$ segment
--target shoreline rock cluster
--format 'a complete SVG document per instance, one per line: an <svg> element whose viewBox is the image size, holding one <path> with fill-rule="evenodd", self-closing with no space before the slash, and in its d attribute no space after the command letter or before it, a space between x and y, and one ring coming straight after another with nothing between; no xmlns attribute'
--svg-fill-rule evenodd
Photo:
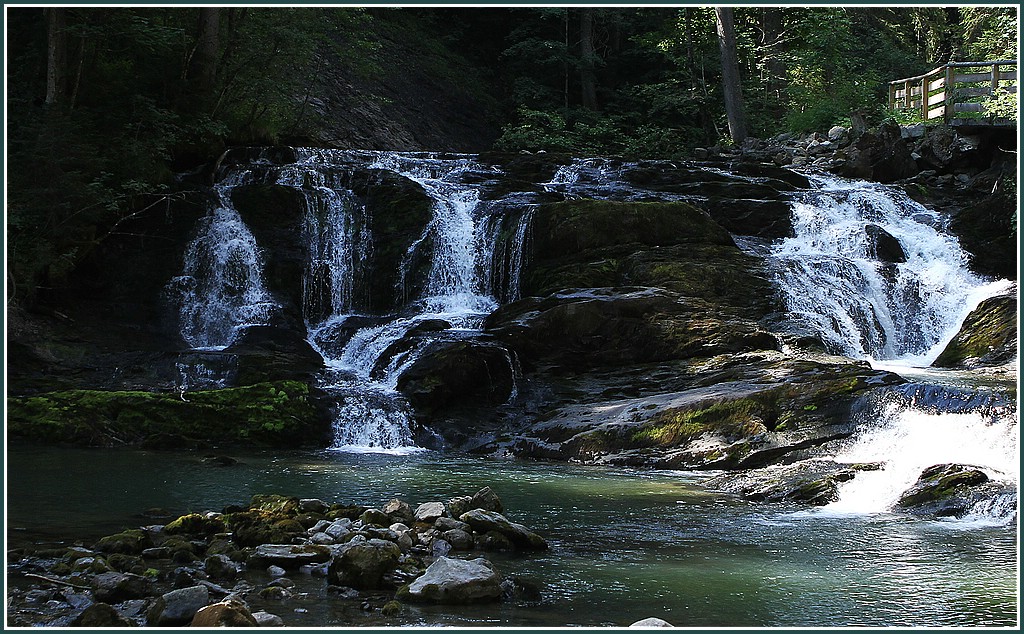
<svg viewBox="0 0 1024 634"><path fill-rule="evenodd" d="M228 507L221 512L188 513L165 524L150 525L103 537L87 548L80 545L55 549L11 551L8 573L23 581L8 589L8 614L12 625L106 627L133 626L284 626L286 619L253 605L280 605L283 610L299 590L293 578L301 576L305 588L316 578L323 578L322 591L340 601L361 602L361 610L394 617L402 612L404 603L460 604L539 599L539 590L534 583L503 575L484 553L526 553L547 550L548 544L541 536L506 517L503 502L488 486L473 494L413 505L395 498L377 508L274 495L256 495L247 507Z"/></svg>

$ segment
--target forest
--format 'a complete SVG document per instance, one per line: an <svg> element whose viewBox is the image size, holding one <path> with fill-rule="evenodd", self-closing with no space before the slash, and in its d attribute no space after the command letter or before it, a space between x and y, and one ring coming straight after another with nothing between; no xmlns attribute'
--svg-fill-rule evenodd
<svg viewBox="0 0 1024 634"><path fill-rule="evenodd" d="M1014 7L741 7L729 11L729 37L718 37L722 20L711 7L391 8L270 8L80 7L8 9L8 297L30 306L41 290L60 284L95 244L117 230L123 220L174 198L174 175L215 160L227 146L246 144L346 145L323 135L325 126L346 126L316 111L326 76L339 77L385 120L398 99L374 87L406 83L394 63L433 78L429 88L405 100L430 102L445 92L464 94L471 128L464 139L444 147L404 147L382 149L556 151L584 155L687 157L695 147L730 144L746 135L763 138L785 132L825 131L859 113L871 125L897 114L885 111L887 81L920 73L951 60L1015 59L1017 19ZM730 133L723 85L740 88L732 100L741 106L743 131ZM412 111L404 115L411 129L428 125ZM739 76L722 81L733 65Z"/></svg>

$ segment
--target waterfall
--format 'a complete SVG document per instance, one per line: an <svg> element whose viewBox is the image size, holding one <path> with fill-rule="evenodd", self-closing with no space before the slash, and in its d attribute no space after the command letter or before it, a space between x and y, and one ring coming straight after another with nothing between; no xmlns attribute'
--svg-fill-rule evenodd
<svg viewBox="0 0 1024 634"><path fill-rule="evenodd" d="M767 259L792 317L818 332L830 351L857 358L900 360L908 365L926 366L937 357L967 316L984 299L1009 288L1009 281L987 282L967 269L968 256L953 238L936 229L937 215L896 190L880 185L817 175L812 178L813 189L799 194L793 204L794 236L776 243Z"/></svg>
<svg viewBox="0 0 1024 634"><path fill-rule="evenodd" d="M197 234L186 249L182 274L172 279L167 288L168 293L177 305L181 336L193 349L223 349L231 343L239 329L245 326L266 324L278 307L266 288L263 277L263 261L255 239L231 202L231 189L242 180L243 174L225 182L216 188L216 202L210 214L199 222Z"/></svg>
<svg viewBox="0 0 1024 634"><path fill-rule="evenodd" d="M840 486L839 499L823 509L827 512L865 514L892 511L903 493L915 483L923 470L934 465L957 464L979 468L994 482L1014 488L1019 479L1019 468L1016 409L1013 404L999 403L995 397L976 392L910 384L891 392L870 408L858 433L844 444L834 458L841 463L881 463L881 470L858 473L856 477ZM1016 495L1010 491L980 500L967 514L969 521L983 518L1000 523L1010 522L1016 514Z"/></svg>

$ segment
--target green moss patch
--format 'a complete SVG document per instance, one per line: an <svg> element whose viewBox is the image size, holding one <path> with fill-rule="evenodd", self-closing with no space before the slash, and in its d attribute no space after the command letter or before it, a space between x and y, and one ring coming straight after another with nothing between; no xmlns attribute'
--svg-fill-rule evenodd
<svg viewBox="0 0 1024 634"><path fill-rule="evenodd" d="M309 386L302 382L282 381L235 388L178 394L129 391L72 390L25 397L7 399L9 437L45 443L69 443L90 446L144 445L150 443L181 447L202 443L289 446L321 444L329 432L329 422L310 397Z"/></svg>

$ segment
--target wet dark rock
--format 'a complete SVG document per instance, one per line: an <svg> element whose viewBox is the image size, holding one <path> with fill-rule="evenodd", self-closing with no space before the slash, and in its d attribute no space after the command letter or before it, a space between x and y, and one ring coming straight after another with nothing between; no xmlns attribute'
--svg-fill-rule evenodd
<svg viewBox="0 0 1024 634"><path fill-rule="evenodd" d="M207 605L209 601L209 590L205 586L198 585L170 591L157 598L147 614L147 624L151 626L162 627L189 624L200 609Z"/></svg>
<svg viewBox="0 0 1024 634"><path fill-rule="evenodd" d="M323 368L323 357L313 349L303 334L296 329L267 325L245 327L240 330L231 344L224 352L236 356L236 374L234 380L234 385L248 385L283 379L287 380L310 381L314 373Z"/></svg>
<svg viewBox="0 0 1024 634"><path fill-rule="evenodd" d="M728 473L712 478L706 482L706 486L741 495L747 500L772 502L791 501L804 503L814 506L821 506L837 501L839 484L853 479L858 472L876 470L882 466L876 463L854 464L837 463L831 460L814 459L797 462L793 464L774 466L770 468Z"/></svg>
<svg viewBox="0 0 1024 634"><path fill-rule="evenodd" d="M907 256L899 240L876 224L866 224L865 231L868 241L868 254L870 258L883 262L892 263L902 263L907 261Z"/></svg>
<svg viewBox="0 0 1024 634"><path fill-rule="evenodd" d="M512 354L499 343L482 339L453 341L439 341L429 344L412 365L399 376L397 387L419 414L431 415L450 406L463 406L479 403L493 406L503 403L508 399L514 386L515 370Z"/></svg>
<svg viewBox="0 0 1024 634"><path fill-rule="evenodd" d="M91 582L91 590L96 601L113 604L124 600L144 598L150 595L152 588L152 581L144 576L128 573L107 572L96 575Z"/></svg>
<svg viewBox="0 0 1024 634"><path fill-rule="evenodd" d="M148 534L143 531L135 529L130 529L117 534L104 537L99 540L95 545L95 549L105 553L118 553L136 555L141 554L144 549L154 546Z"/></svg>
<svg viewBox="0 0 1024 634"><path fill-rule="evenodd" d="M197 535L209 535L224 532L225 528L224 521L218 517L207 517L201 514L193 513L179 517L163 527L163 532L168 535L190 534Z"/></svg>
<svg viewBox="0 0 1024 634"><path fill-rule="evenodd" d="M888 183L912 177L920 171L915 161L911 156L911 151L901 134L899 126L887 121L874 130L866 132L849 148L849 158L834 167L833 171L843 176Z"/></svg>
<svg viewBox="0 0 1024 634"><path fill-rule="evenodd" d="M376 589L383 586L385 574L395 569L401 554L400 548L394 543L379 539L354 539L342 547L332 558L328 572L328 582L336 585L347 586L359 589Z"/></svg>
<svg viewBox="0 0 1024 634"><path fill-rule="evenodd" d="M981 500L990 498L1003 487L989 485L990 479L986 473L973 466L957 464L940 464L929 467L923 471L914 485L902 494L898 502L898 506L915 514L940 517L951 516L962 516Z"/></svg>
<svg viewBox="0 0 1024 634"><path fill-rule="evenodd" d="M480 509L472 509L458 518L472 527L475 532L483 533L496 532L502 534L519 550L544 550L548 548L545 540L522 525L510 521L503 515L497 512Z"/></svg>
<svg viewBox="0 0 1024 634"><path fill-rule="evenodd" d="M480 509L486 511L492 511L498 513L505 513L505 508L500 498L488 485L476 492L470 501L470 509ZM451 516L461 518L462 514L456 515L453 511Z"/></svg>
<svg viewBox="0 0 1024 634"><path fill-rule="evenodd" d="M558 293L543 299L529 298L504 306L487 319L487 329L514 350L520 358L535 363L556 363L567 369L579 371L601 366L624 366L648 362L753 350L775 349L779 345L773 336L752 322L720 309L712 304L658 288L596 288Z"/></svg>
<svg viewBox="0 0 1024 634"><path fill-rule="evenodd" d="M130 627L135 626L135 623L121 614L118 610L108 603L98 602L86 608L77 616L71 621L70 625L74 627L100 628L119 627Z"/></svg>

